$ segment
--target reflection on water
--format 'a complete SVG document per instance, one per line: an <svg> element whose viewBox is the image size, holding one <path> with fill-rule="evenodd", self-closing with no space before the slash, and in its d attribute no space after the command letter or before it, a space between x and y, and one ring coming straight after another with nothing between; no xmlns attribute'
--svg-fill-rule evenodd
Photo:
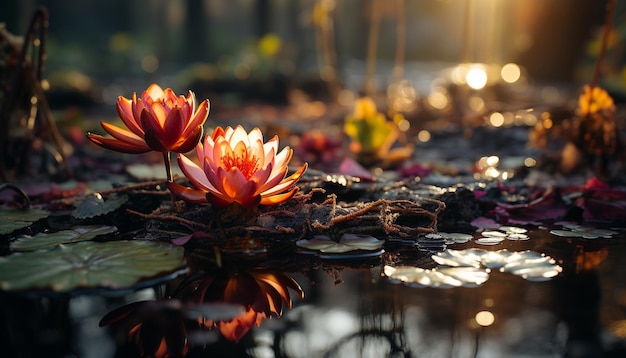
<svg viewBox="0 0 626 358"><path fill-rule="evenodd" d="M626 283L623 279L626 268L621 262L626 253L623 232L609 240L556 237L547 231L530 231L530 240L518 241L505 240L489 250L475 249L472 242L450 245L455 249L435 255L453 261L460 252L485 260L496 255L511 257L531 249L542 257L551 257L563 271L557 276L542 282L534 282L509 272L492 269L487 280L473 287L453 287L446 289L418 288L392 282L384 271L385 265L412 260L411 266L432 269L436 267L432 252L408 247L406 243L387 243L384 256L348 263L305 255L270 258L264 267L249 266L248 260L223 258L222 268L206 263L189 275L153 289L148 289L123 297L94 296L31 298L3 294L0 298L1 343L9 357L17 356L82 357L182 356L327 357L359 356L370 357L401 357L602 356L617 357L626 353L623 324L626 320ZM494 267L493 261L480 262L480 268ZM474 267L463 263L460 268Z"/></svg>

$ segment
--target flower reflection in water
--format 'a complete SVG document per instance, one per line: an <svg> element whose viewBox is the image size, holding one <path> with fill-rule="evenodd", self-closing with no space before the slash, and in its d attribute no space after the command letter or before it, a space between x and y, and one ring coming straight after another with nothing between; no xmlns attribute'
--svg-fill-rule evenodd
<svg viewBox="0 0 626 358"><path fill-rule="evenodd" d="M183 356L187 354L190 348L190 344L195 342L192 336L201 327L197 324L198 318L216 320L221 319L228 320L241 314L243 310L242 306L221 303L209 304L202 304L184 303L176 299L168 299L156 301L138 301L116 308L104 316L100 322L100 326L120 326L127 330L128 342L136 347L139 356L162 357ZM218 337L203 335L201 343L206 344L209 340L216 341Z"/></svg>
<svg viewBox="0 0 626 358"><path fill-rule="evenodd" d="M237 342L252 328L259 325L265 319L282 316L283 307L292 308L292 302L288 289L293 290L299 297L304 298L304 292L298 283L293 278L282 272L266 269L238 270L227 270L223 269L210 274L192 278L180 287L180 296L197 303L210 302L224 302L243 306L247 311L231 320L199 320L200 324L208 328L216 327L226 339Z"/></svg>
<svg viewBox="0 0 626 358"><path fill-rule="evenodd" d="M210 332L212 328L216 328L226 340L237 342L242 339L250 329L259 325L263 320L281 316L284 307L292 308L289 288L303 298L304 292L298 283L285 273L268 269L253 269L237 271L222 269L209 272L197 273L191 276L177 288L170 299L154 301L138 301L118 308L105 315L100 322L100 326L114 325L126 331L128 342L136 347L138 354L142 356L161 357L183 356L187 354L192 346L204 346L218 341L218 337Z"/></svg>

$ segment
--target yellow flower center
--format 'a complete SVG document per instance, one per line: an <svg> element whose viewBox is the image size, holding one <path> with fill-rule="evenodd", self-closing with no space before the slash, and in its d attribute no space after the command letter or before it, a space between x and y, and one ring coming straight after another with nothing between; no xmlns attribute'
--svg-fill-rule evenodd
<svg viewBox="0 0 626 358"><path fill-rule="evenodd" d="M250 179L256 172L259 168L259 158L249 152L247 148L239 153L232 152L234 153L222 157L222 163L225 169L229 170L233 168L238 168L242 174L247 178L245 179Z"/></svg>

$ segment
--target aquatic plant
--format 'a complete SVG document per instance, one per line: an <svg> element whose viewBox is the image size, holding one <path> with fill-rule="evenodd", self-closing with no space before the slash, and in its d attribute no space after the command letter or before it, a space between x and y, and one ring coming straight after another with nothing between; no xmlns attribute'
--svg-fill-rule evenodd
<svg viewBox="0 0 626 358"><path fill-rule="evenodd" d="M352 139L350 147L353 152L367 154L376 154L384 148L390 146L396 138L396 133L395 128L392 122L388 121L383 113L378 112L375 102L369 97L363 97L355 102L354 112L350 115L346 117L344 128L345 133Z"/></svg>
<svg viewBox="0 0 626 358"><path fill-rule="evenodd" d="M379 112L373 99L369 97L363 97L355 102L354 112L346 117L344 123L344 132L351 138L350 149L356 156L358 161L367 166L375 164L385 166L402 161L410 157L413 151L412 146L408 145L391 149L397 141L399 136L399 130L397 126L393 121L389 121L383 113Z"/></svg>
<svg viewBox="0 0 626 358"><path fill-rule="evenodd" d="M117 102L117 110L122 121L128 130L106 122L100 122L103 129L114 138L108 138L92 133L87 133L87 137L94 143L108 149L125 153L144 153L152 150L163 153L167 172L168 180L172 179L170 164L170 152L184 153L192 150L200 140L203 134L203 126L207 118L209 109L209 101L206 99L197 106L195 94L190 90L187 96L177 96L172 89L168 88L164 90L157 84L152 83L142 94L140 99L134 92L131 99L120 96Z"/></svg>
<svg viewBox="0 0 626 358"><path fill-rule="evenodd" d="M186 187L177 183L168 183L169 189L176 195L184 200L194 203L210 203L214 205L224 207L236 202L243 207L251 208L260 205L274 205L282 203L291 198L299 190L295 185L307 168L306 163L290 176L286 177L289 162L294 152L289 146L278 152L278 137L276 136L264 143L262 131L258 127L247 133L241 125L233 128L229 126L224 129L218 126L212 134L195 147L200 166L184 155L178 154L178 163L188 180L193 184L194 188Z"/></svg>

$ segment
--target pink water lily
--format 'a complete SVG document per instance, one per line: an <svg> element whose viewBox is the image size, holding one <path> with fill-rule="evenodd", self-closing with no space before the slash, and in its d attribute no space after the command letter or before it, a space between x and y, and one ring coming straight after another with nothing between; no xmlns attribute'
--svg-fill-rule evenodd
<svg viewBox="0 0 626 358"><path fill-rule="evenodd" d="M172 89L168 88L164 90L157 84L151 84L142 94L139 99L134 92L131 99L120 96L117 102L117 110L122 121L127 129L122 128L106 122L100 122L103 129L114 138L108 138L92 133L87 133L87 137L96 144L109 149L126 153L143 153L152 150L160 152L173 152L184 153L192 150L201 139L203 132L203 126L207 118L209 109L209 101L205 100L197 106L195 94L190 90L186 96L177 96Z"/></svg>
<svg viewBox="0 0 626 358"><path fill-rule="evenodd" d="M276 136L264 143L262 133L258 127L247 133L242 126L235 127L216 128L211 136L206 136L205 140L197 144L196 149L199 165L184 155L178 154L178 163L183 172L195 188L191 188L175 183L168 183L169 189L176 195L186 201L196 203L210 203L217 206L227 206L235 202L244 207L253 207L257 205L274 205L282 203L291 198L299 190L295 185L307 168L306 163L290 176L286 177L288 164L293 154L292 148L286 147L278 153L278 137Z"/></svg>

